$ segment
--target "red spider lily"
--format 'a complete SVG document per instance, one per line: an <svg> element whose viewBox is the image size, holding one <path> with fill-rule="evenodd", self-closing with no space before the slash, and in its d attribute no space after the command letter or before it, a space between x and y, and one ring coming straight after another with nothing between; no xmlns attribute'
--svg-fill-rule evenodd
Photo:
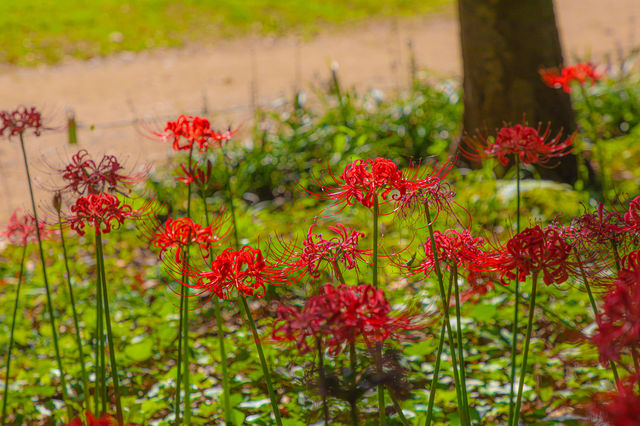
<svg viewBox="0 0 640 426"><path fill-rule="evenodd" d="M10 218L4 231L0 232L0 236L4 236L11 244L23 246L30 242L37 242L36 223L35 218L30 214L18 215L18 211L15 211ZM38 226L42 240L56 235L56 231L46 228L45 222L39 220Z"/></svg>
<svg viewBox="0 0 640 426"><path fill-rule="evenodd" d="M604 297L604 303L601 309L601 313L597 318L598 329L591 340L598 348L602 364L620 360L620 353L625 349L640 349L640 252L635 251L623 259L623 266L618 277Z"/></svg>
<svg viewBox="0 0 640 426"><path fill-rule="evenodd" d="M640 196L636 196L631 202L628 211L624 214L625 230L635 233L636 235L640 234Z"/></svg>
<svg viewBox="0 0 640 426"><path fill-rule="evenodd" d="M107 191L115 191L121 189L121 185L129 186L140 182L147 176L148 170L132 175L126 175L119 172L124 169L114 155L104 155L98 164L92 159L91 159L87 151L83 149L77 152L72 158L71 162L63 169L59 170L64 180L69 183L61 190L69 190L74 192L79 195L96 194Z"/></svg>
<svg viewBox="0 0 640 426"><path fill-rule="evenodd" d="M194 183L195 186L201 189L205 189L210 182L212 171L212 162L207 159L206 170L203 166L202 168L198 167L196 163L193 163L191 166L187 167L181 164L180 166L184 174L183 176L175 177L176 181L182 182L187 185Z"/></svg>
<svg viewBox="0 0 640 426"><path fill-rule="evenodd" d="M518 272L517 279L522 282L526 276L542 272L545 284L549 285L553 283L559 284L565 282L569 276L569 271L574 272L575 264L569 259L574 247L566 240L557 226L549 225L544 230L539 226L529 228L517 234L507 242L506 247L497 253L494 259L494 265L500 273L503 284L505 276L510 280L516 279L516 269Z"/></svg>
<svg viewBox="0 0 640 426"><path fill-rule="evenodd" d="M102 234L108 233L113 229L119 228L127 218L144 216L150 203L139 209L135 210L129 205L122 203L114 196L106 193L94 194L89 193L87 196L78 198L75 203L70 209L73 214L67 217L65 221L74 230L80 235L84 235L84 229L87 224L93 225L96 231Z"/></svg>
<svg viewBox="0 0 640 426"><path fill-rule="evenodd" d="M604 204L600 203L595 213L587 213L575 219L572 224L576 238L586 245L609 245L612 240L617 240L625 236L625 230L624 226L623 215L615 211L607 211Z"/></svg>
<svg viewBox="0 0 640 426"><path fill-rule="evenodd" d="M365 261L363 256L371 256L371 249L358 249L359 238L365 237L363 233L346 228L343 224L339 223L334 226L328 226L329 230L337 235L329 239L325 239L322 234L313 234L314 224L310 226L302 248L298 248L294 245L287 246L283 245L282 251L276 254L278 258L283 259L279 263L291 274L296 274L300 279L307 273L315 279L319 278L322 271L327 265L339 264L347 270L357 269L357 261Z"/></svg>
<svg viewBox="0 0 640 426"><path fill-rule="evenodd" d="M439 169L434 169L430 175L425 171L420 171L420 167L410 168L407 173L403 173L393 161L379 157L374 160L357 160L347 165L341 175L337 176L327 167L326 171L331 183L322 182L317 179L313 178L314 183L320 187L321 193L315 193L303 188L306 193L318 199L335 201L334 206L344 203L348 205L353 205L357 202L368 208L373 208L376 197L380 197L380 204L390 201L389 197L393 190L398 193L392 198L400 198L406 195L408 191L424 190L440 182L450 170L453 165L446 164Z"/></svg>
<svg viewBox="0 0 640 426"><path fill-rule="evenodd" d="M594 395L592 403L589 410L594 419L593 423L599 425L604 424L612 426L637 426L640 418L640 395L637 390L638 383L640 383L640 376L636 374L627 378L624 382L620 382L616 391L598 393Z"/></svg>
<svg viewBox="0 0 640 426"><path fill-rule="evenodd" d="M230 227L220 234L219 232L227 220L224 216L224 212L222 209L214 218L212 222L209 226L205 227L193 222L189 217L181 217L177 219L168 219L155 234L152 239L151 244L160 249L159 257L162 258L165 252L171 249L175 249L175 260L177 264L182 264L182 250L189 244L195 244L200 247L203 257L207 258L209 255L209 248L222 244L228 238Z"/></svg>
<svg viewBox="0 0 640 426"><path fill-rule="evenodd" d="M462 304L476 295L485 295L489 290L493 290L496 282L499 282L495 272L491 271L484 271L470 270L467 276L467 283L469 284L469 288L463 291L460 296Z"/></svg>
<svg viewBox="0 0 640 426"><path fill-rule="evenodd" d="M519 160L524 164L534 164L546 166L552 158L568 155L573 149L573 141L575 133L563 141L561 140L562 130L554 137L550 138L550 127L548 126L544 133L540 133L540 126L536 129L525 125L517 124L513 126L501 128L493 141L479 132L476 138L465 137L466 146L461 146L461 153L471 161L480 161L489 157L497 157L500 163L504 166L508 165L510 155L518 156Z"/></svg>
<svg viewBox="0 0 640 426"><path fill-rule="evenodd" d="M244 296L264 297L267 285L287 285L295 283L299 278L290 278L287 274L286 268L281 268L279 264L265 261L261 250L247 245L238 250L228 248L211 261L209 267L203 271L185 263L179 269L172 265L168 265L172 272L192 277L196 282L192 284L185 283L177 279L182 285L198 290L196 296L208 292L222 300L230 300L235 290Z"/></svg>
<svg viewBox="0 0 640 426"><path fill-rule="evenodd" d="M302 308L282 305L278 307L276 321L271 335L275 341L295 341L299 353L310 352L319 338L323 343L323 347L329 348L332 355L337 355L347 343L355 343L361 340L370 347L380 344L390 338L400 338L402 331L415 330L420 328L418 317L403 313L394 315L383 291L370 285L362 285L351 287L342 284L336 287L331 284L327 284L321 288L321 294L309 298Z"/></svg>
<svg viewBox="0 0 640 426"><path fill-rule="evenodd" d="M35 107L29 108L22 106L12 111L0 111L0 136L4 136L5 131L9 137L22 134L28 129L32 129L35 136L40 136L43 127L41 113L36 111Z"/></svg>
<svg viewBox="0 0 640 426"><path fill-rule="evenodd" d="M194 144L198 144L198 148L201 153L206 152L210 146L218 148L231 139L235 135L236 130L232 131L229 129L224 132L216 132L211 129L209 120L199 117L180 115L176 121L168 121L163 133L151 131L151 135L164 141L172 141L174 151L187 150L191 150Z"/></svg>
<svg viewBox="0 0 640 426"><path fill-rule="evenodd" d="M473 237L468 230L458 231L450 229L444 232L434 231L434 238L439 262L444 263L447 267L454 266L470 270L479 271L487 270L493 263L487 260L491 253L483 251L484 241L481 237ZM430 240L424 244L425 254L425 259L416 267L408 268L415 273L422 272L427 276L432 272L435 266L435 258Z"/></svg>
<svg viewBox="0 0 640 426"><path fill-rule="evenodd" d="M407 191L401 196L397 197L396 202L396 211L404 217L408 216L408 212L413 210L417 207L423 207L426 205L434 207L436 215L433 220L437 219L437 214L443 210L449 212L452 210L452 204L456 194L449 182L439 181L434 184L424 189L420 188Z"/></svg>
<svg viewBox="0 0 640 426"><path fill-rule="evenodd" d="M581 85L590 80L592 85L597 81L601 79L603 74L597 71L593 65L589 63L581 63L576 65L563 68L560 72L556 69L542 69L539 71L543 81L549 87L557 89L561 88L568 93L572 90L570 84L573 82L577 82Z"/></svg>
<svg viewBox="0 0 640 426"><path fill-rule="evenodd" d="M110 415L106 414L99 418L96 418L90 411L85 412L86 419L86 423L83 423L82 419L79 417L77 417L67 424L67 426L82 426L85 424L88 426L115 426L119 423Z"/></svg>

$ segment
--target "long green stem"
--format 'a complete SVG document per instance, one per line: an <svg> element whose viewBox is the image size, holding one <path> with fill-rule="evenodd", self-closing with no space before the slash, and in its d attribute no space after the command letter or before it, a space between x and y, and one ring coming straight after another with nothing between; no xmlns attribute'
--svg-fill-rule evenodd
<svg viewBox="0 0 640 426"><path fill-rule="evenodd" d="M230 424L232 423L232 415L230 401L230 388L225 343L225 334L223 326L220 303L217 297L213 297L214 306L214 310L216 321L220 352L222 373L223 393L223 402L225 417L225 421ZM201 194L204 208L206 225L208 227L210 223L208 208L205 195ZM209 246L209 259L213 260L213 249Z"/></svg>
<svg viewBox="0 0 640 426"><path fill-rule="evenodd" d="M537 281L537 273L534 273L532 280L532 287L530 299L531 301L528 316L528 321L524 347L523 352L523 356L516 402L512 426L517 426L519 421L521 403L525 377L526 375L529 347L533 324L533 320L535 309L535 305Z"/></svg>
<svg viewBox="0 0 640 426"><path fill-rule="evenodd" d="M18 284L16 289L16 293L13 313L10 333L10 337L7 357L5 378L2 408L2 426L5 426L6 422L6 413L10 370L11 354L14 341L14 333L19 301L20 290L23 278L25 258L27 245L25 242L22 251L20 265L20 270L18 278Z"/></svg>
<svg viewBox="0 0 640 426"><path fill-rule="evenodd" d="M598 145L599 136L597 130L595 127L591 135L592 139L592 148L595 152L599 167L600 175L601 195L600 193L601 202L606 203L606 190L607 186L606 177L606 170L604 158L604 153L601 146ZM596 123L594 115L594 109L590 99L585 89L584 84L580 84L580 90L588 110L588 115L590 123Z"/></svg>
<svg viewBox="0 0 640 426"><path fill-rule="evenodd" d="M441 268L440 267L439 258L435 240L429 205L425 203L425 212L427 220L431 247L434 258L434 263L439 286L440 294L443 306L443 313L447 330L448 341L451 352L451 357L454 374L454 380L458 405L458 411L462 425L468 425L471 423L467 417L467 409L463 406L463 402L460 379L458 373L457 360L453 336L450 324L449 309L449 301L446 297Z"/></svg>
<svg viewBox="0 0 640 426"><path fill-rule="evenodd" d="M378 286L378 234L379 206L377 194L374 194L373 202L373 269L372 284L376 289ZM379 425L386 426L386 416L384 387L381 383L377 387ZM375 352L375 356L377 365L378 373L382 373L382 361L381 357L382 347L376 347Z"/></svg>
<svg viewBox="0 0 640 426"><path fill-rule="evenodd" d="M536 302L535 306L543 312L549 317L561 323L566 327L571 330L579 334L581 331L575 326L559 316L559 315L549 309L540 303ZM520 294L519 301L519 305L521 305L528 309L530 301L526 296ZM512 294L515 294L515 291L507 286L501 286L497 287L507 291Z"/></svg>
<svg viewBox="0 0 640 426"><path fill-rule="evenodd" d="M322 400L322 406L325 426L329 426L329 411L327 402L326 387L326 381L324 367L324 350L322 346L322 342L321 338L317 338L316 342L318 354L318 369L320 384L320 388Z"/></svg>
<svg viewBox="0 0 640 426"><path fill-rule="evenodd" d="M429 397L426 426L430 426L433 415L433 409L438 380L442 353L444 345L446 327L444 315L441 328L437 352L436 361L434 368L433 378L432 379ZM449 285L447 295L447 300L449 300L451 295L453 280L453 275L450 275Z"/></svg>
<svg viewBox="0 0 640 426"><path fill-rule="evenodd" d="M259 357L272 407L276 422L278 426L282 426L282 423L278 406L278 401L275 393L273 389L270 372L263 352L262 347L252 314L246 301L245 295L241 295L240 298L243 308L247 317L254 340Z"/></svg>
<svg viewBox="0 0 640 426"><path fill-rule="evenodd" d="M390 399L391 399L395 409L398 414L400 418L400 420L404 426L409 426L408 420L406 418L399 403L395 397L392 392L389 392Z"/></svg>
<svg viewBox="0 0 640 426"><path fill-rule="evenodd" d="M580 266L581 273L590 302L592 308L594 313L594 319L596 319L598 315L598 311L596 303L592 293L588 278L581 259L576 249L576 254L577 260ZM615 363L611 359L609 364L613 374L616 385L619 381L619 377Z"/></svg>
<svg viewBox="0 0 640 426"><path fill-rule="evenodd" d="M189 328L188 321L188 300L189 290L186 285L181 285L181 291L179 319L179 330L177 370L176 387L175 416L175 425L180 424L180 397L182 377L184 376L184 424L189 424L191 415L190 388L188 333ZM191 219L191 201L192 189L191 185L187 185L187 217ZM183 265L188 262L189 244L184 247L184 252L182 260ZM193 157L193 143L188 154L188 169L191 169ZM182 278L185 284L188 284L188 279L183 269ZM182 367L185 370L181 374Z"/></svg>
<svg viewBox="0 0 640 426"><path fill-rule="evenodd" d="M96 414L101 413L100 408L100 404L102 407L102 412L106 411L106 405L104 387L105 382L104 351L104 345L103 318L102 309L103 305L102 300L102 291L99 253L96 249L96 337L95 352L96 378L94 395L95 401L94 409Z"/></svg>
<svg viewBox="0 0 640 426"><path fill-rule="evenodd" d="M58 334L53 310L51 294L46 267L43 247L34 195L33 190L24 143L23 135L21 132L19 135L21 149L23 154L25 168L34 217L36 233L37 237L42 270L46 293L48 310L51 325L55 354L58 367L60 374L60 382L62 389L63 400L64 400L69 418L73 416L71 406L67 404L68 398L65 376L61 360L58 341Z"/></svg>
<svg viewBox="0 0 640 426"><path fill-rule="evenodd" d="M458 273L457 266L454 264L452 268L453 281L455 297L456 322L457 326L457 340L460 369L461 391L462 389L463 404L467 411L467 419L471 420L466 385L466 377L464 355L464 349L462 341L461 315L460 308L460 301L458 283Z"/></svg>
<svg viewBox="0 0 640 426"><path fill-rule="evenodd" d="M118 375L118 369L115 356L116 349L113 340L113 335L111 326L106 277L101 233L96 230L96 247L99 252L100 262L101 282L103 298L105 320L109 350L112 378L114 388L116 407L116 417L120 425L123 424L123 414L121 402Z"/></svg>
<svg viewBox="0 0 640 426"><path fill-rule="evenodd" d="M237 251L240 247L240 244L238 234L237 223L235 211L235 206L233 196L233 192L231 186L231 174L227 163L225 160L225 154L222 148L222 153L223 163L225 168L226 182L225 182L228 200L231 212L233 231L234 236L235 248Z"/></svg>
<svg viewBox="0 0 640 426"><path fill-rule="evenodd" d="M73 287L71 281L71 277L65 241L61 215L58 209L58 218L60 235L66 273L70 300L75 328L75 336L79 354L83 384L83 390L85 401L83 406L88 408L89 400L89 388L87 372L86 371L84 355L82 347L82 339L81 339L79 323L73 291Z"/></svg>
<svg viewBox="0 0 640 426"><path fill-rule="evenodd" d="M357 356L356 352L355 343L351 342L349 345L349 357L351 372L351 400L349 401L350 405L350 412L352 420L352 424L355 426L358 426L359 422L359 415L357 403L357 400L354 395L356 394L356 380L357 360Z"/></svg>
<svg viewBox="0 0 640 426"><path fill-rule="evenodd" d="M511 361L510 389L509 398L509 416L508 425L511 425L514 414L514 406L516 363L517 349L517 342L518 320L520 298L519 289L519 272L516 268L515 292L514 303L514 312L512 328ZM520 234L520 206L521 202L520 181L520 163L519 156L515 154L516 180L516 232Z"/></svg>

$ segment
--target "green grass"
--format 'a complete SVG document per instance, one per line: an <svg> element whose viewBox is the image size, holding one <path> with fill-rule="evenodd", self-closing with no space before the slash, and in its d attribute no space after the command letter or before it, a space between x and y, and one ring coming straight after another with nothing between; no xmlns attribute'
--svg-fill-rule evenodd
<svg viewBox="0 0 640 426"><path fill-rule="evenodd" d="M369 17L414 16L432 12L452 0L427 0L419 2L408 0L211 0L139 0L131 3L119 0L26 0L18 2L0 1L0 62L22 65L34 65L42 63L53 63L71 57L84 59L126 50L137 51L157 47L177 46L187 41L202 41L248 34L282 34L293 30L307 36L325 25L347 25Z"/></svg>

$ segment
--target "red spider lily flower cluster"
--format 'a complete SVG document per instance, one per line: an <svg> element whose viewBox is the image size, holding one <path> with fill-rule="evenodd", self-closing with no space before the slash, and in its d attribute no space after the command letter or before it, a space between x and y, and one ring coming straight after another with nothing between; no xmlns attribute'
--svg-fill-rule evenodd
<svg viewBox="0 0 640 426"><path fill-rule="evenodd" d="M618 383L617 391L599 393L594 395L592 403L589 409L590 413L594 418L594 424L604 424L614 426L637 426L640 418L640 394L637 390L637 387L640 382L640 377L636 374L629 377L623 382Z"/></svg>
<svg viewBox="0 0 640 426"><path fill-rule="evenodd" d="M182 262L182 251L188 244L194 244L199 246L204 258L208 258L210 248L222 244L228 236L230 230L229 228L220 233L222 227L226 221L224 217L224 211L221 210L214 218L213 222L208 227L203 227L187 217L181 217L177 219L168 219L158 230L152 238L151 245L160 249L159 257L162 258L165 253L169 250L175 250L175 262L180 265Z"/></svg>
<svg viewBox="0 0 640 426"><path fill-rule="evenodd" d="M481 237L473 237L468 230L458 231L451 229L444 232L434 231L434 237L437 253L438 261L449 266L464 267L470 270L474 270L478 271L487 269L492 263L486 259L490 254L482 249L485 243ZM425 260L413 270L422 272L427 276L432 272L436 264L431 242L424 243L425 253Z"/></svg>
<svg viewBox="0 0 640 426"><path fill-rule="evenodd" d="M551 159L568 155L573 149L574 134L562 141L562 131L550 139L550 126L541 134L540 126L536 129L525 125L517 124L515 126L501 128L493 141L479 133L475 138L469 137L465 138L466 147L461 145L461 153L471 161L479 161L491 157L496 157L502 165L506 166L509 162L509 155L517 156L522 164L534 164L544 166L548 166Z"/></svg>
<svg viewBox="0 0 640 426"><path fill-rule="evenodd" d="M636 196L631 202L628 211L624 214L625 230L634 233L636 236L640 235L640 196Z"/></svg>
<svg viewBox="0 0 640 426"><path fill-rule="evenodd" d="M80 235L84 235L84 229L86 225L92 225L96 231L101 234L109 233L112 229L116 229L123 224L125 219L131 217L137 217L142 214L143 209L137 210L133 210L131 206L120 202L115 196L105 193L98 194L88 194L87 196L78 198L75 203L70 209L72 213L66 219L66 223Z"/></svg>
<svg viewBox="0 0 640 426"><path fill-rule="evenodd" d="M603 74L597 71L593 65L589 63L581 63L576 65L563 68L560 72L556 69L541 69L540 74L544 83L549 87L557 89L561 88L568 94L571 90L570 84L573 82L577 82L581 85L588 81L590 81L592 85L597 81L601 79Z"/></svg>
<svg viewBox="0 0 640 426"><path fill-rule="evenodd" d="M203 188L207 186L211 179L212 169L212 162L209 160L207 160L206 169L198 167L196 163L193 163L191 166L187 167L181 164L180 166L184 174L183 176L176 177L175 180L181 182L187 185L194 183L196 187Z"/></svg>
<svg viewBox="0 0 640 426"><path fill-rule="evenodd" d="M77 417L65 426L83 426L83 424L86 424L86 426L115 426L119 423L110 415L106 414L99 418L95 417L91 412L87 411L85 414L86 418L86 423L84 423L81 418Z"/></svg>
<svg viewBox="0 0 640 426"><path fill-rule="evenodd" d="M273 339L277 341L294 341L299 352L303 354L311 351L319 339L332 355L338 355L345 345L362 340L367 346L372 347L382 343L391 337L400 337L402 331L419 329L417 317L404 314L392 315L391 308L383 291L370 285L347 286L342 284L336 287L331 284L326 284L319 295L310 297L302 308L280 305L277 311L277 317L272 334Z"/></svg>
<svg viewBox="0 0 640 426"><path fill-rule="evenodd" d="M179 273L195 278L195 283L192 284L181 282L182 285L198 290L198 295L210 292L211 297L215 296L222 300L230 300L236 291L243 296L249 296L264 297L267 285L286 285L293 284L295 280L288 277L286 270L275 264L266 261L260 249L245 246L238 250L227 248L214 259L210 263L209 267L203 271L184 263L183 268Z"/></svg>
<svg viewBox="0 0 640 426"><path fill-rule="evenodd" d="M620 271L618 277L604 297L604 303L601 309L601 313L597 318L598 329L591 340L598 348L601 362L605 364L611 361L619 361L621 352L625 349L640 350L640 251L635 251L626 256L622 262L623 267Z"/></svg>
<svg viewBox="0 0 640 426"><path fill-rule="evenodd" d="M19 107L15 110L11 111L0 111L0 136L3 136L6 132L8 137L19 135L24 133L28 129L32 129L35 136L40 136L43 127L41 113L37 111L34 107L29 108L25 107Z"/></svg>
<svg viewBox="0 0 640 426"><path fill-rule="evenodd" d="M575 265L570 259L573 248L566 240L557 226L550 225L543 229L539 226L526 229L510 239L504 248L497 253L493 260L495 268L500 272L503 284L506 278L513 281L517 277L519 281L523 281L527 275L542 273L545 284L549 285L553 283L560 284L567 280L570 272L575 271Z"/></svg>
<svg viewBox="0 0 640 426"><path fill-rule="evenodd" d="M315 179L315 183L321 188L321 193L315 193L303 188L308 194L318 199L335 201L334 206L343 203L347 205L353 205L357 202L368 208L372 208L376 199L380 197L382 203L389 201L389 196L392 191L397 191L393 198L401 198L409 191L423 190L440 182L452 167L446 164L439 169L434 169L430 175L425 171L421 172L418 167L409 170L407 174L403 173L393 161L379 157L374 160L369 159L365 160L359 159L347 165L344 171L340 176L336 176L332 171L327 168L328 175L332 183L323 183Z"/></svg>
<svg viewBox="0 0 640 426"><path fill-rule="evenodd" d="M217 132L211 129L209 120L199 117L180 115L177 120L167 122L164 133L154 132L150 132L154 136L172 142L174 151L187 150L191 150L196 143L201 153L205 152L212 146L218 148L233 137L236 131L228 130L224 132Z"/></svg>
<svg viewBox="0 0 640 426"><path fill-rule="evenodd" d="M575 219L572 224L572 229L574 229L575 236L581 243L589 245L609 245L612 240L617 240L624 237L625 233L623 215L618 212L606 210L604 204L600 203L595 213L587 213Z"/></svg>
<svg viewBox="0 0 640 426"><path fill-rule="evenodd" d="M106 191L112 191L117 189L122 185L133 185L142 181L148 175L146 170L137 174L127 175L120 173L124 168L113 155L104 155L98 164L92 159L84 148L73 155L70 163L64 169L59 170L63 179L69 183L62 190L69 190L79 195L92 194L97 194Z"/></svg>
<svg viewBox="0 0 640 426"><path fill-rule="evenodd" d="M35 218L30 214L18 215L17 211L12 214L9 220L4 231L0 232L0 236L5 237L11 244L23 246L30 242L37 242L36 222ZM38 225L42 239L52 237L57 233L53 230L47 229L45 223L39 220Z"/></svg>
<svg viewBox="0 0 640 426"><path fill-rule="evenodd" d="M431 206L435 208L436 215L443 210L448 212L452 209L451 205L456 194L449 182L439 181L425 188L414 189L407 191L396 199L396 212L403 217L408 216L409 212L413 210L417 207Z"/></svg>
<svg viewBox="0 0 640 426"><path fill-rule="evenodd" d="M357 269L357 261L364 261L364 256L370 255L371 250L358 248L359 240L364 234L354 230L350 230L340 223L328 227L336 236L326 240L321 233L317 234L312 232L316 224L311 225L306 238L301 249L294 246L285 246L278 257L283 260L279 263L291 274L297 275L300 279L307 273L315 279L319 278L324 267L328 265L338 266L338 264L348 270Z"/></svg>

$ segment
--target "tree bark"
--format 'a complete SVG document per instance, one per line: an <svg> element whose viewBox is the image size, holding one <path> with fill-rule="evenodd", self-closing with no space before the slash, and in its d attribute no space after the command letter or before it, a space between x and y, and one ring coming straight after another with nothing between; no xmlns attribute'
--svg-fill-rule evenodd
<svg viewBox="0 0 640 426"><path fill-rule="evenodd" d="M547 87L542 81L539 74L539 68L562 67L563 59L552 0L458 0L464 76L464 107L463 132L472 135L478 130L494 135L504 125L522 123L523 119L533 128L540 124L543 131L549 125L553 136L562 130L564 138L575 131L576 123L569 95L563 91ZM542 177L572 183L577 180L577 160L574 154L561 158L558 167L551 169L539 168Z"/></svg>

